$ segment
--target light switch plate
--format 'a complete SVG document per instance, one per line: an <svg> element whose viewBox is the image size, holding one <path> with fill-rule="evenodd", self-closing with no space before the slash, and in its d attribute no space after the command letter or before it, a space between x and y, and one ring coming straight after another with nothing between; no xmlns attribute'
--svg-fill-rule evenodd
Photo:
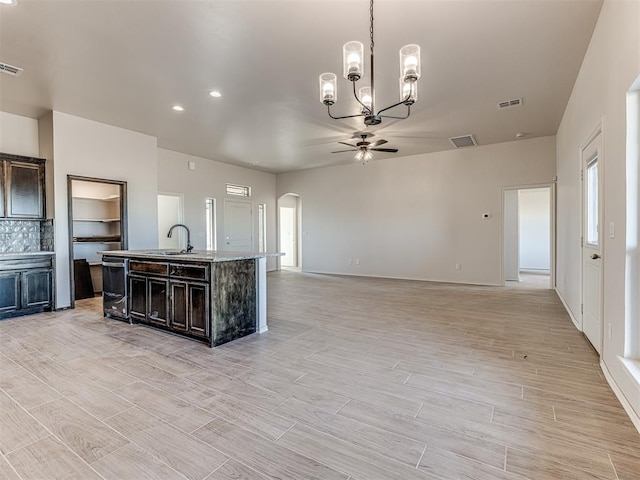
<svg viewBox="0 0 640 480"><path fill-rule="evenodd" d="M609 227L609 238L614 239L615 237L615 227L614 222L610 222Z"/></svg>

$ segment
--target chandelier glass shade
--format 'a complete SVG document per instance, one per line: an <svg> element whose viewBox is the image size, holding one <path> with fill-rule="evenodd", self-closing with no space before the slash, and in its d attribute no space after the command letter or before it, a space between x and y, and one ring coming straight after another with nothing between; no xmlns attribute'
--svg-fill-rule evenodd
<svg viewBox="0 0 640 480"><path fill-rule="evenodd" d="M334 119L342 119L358 117L363 117L365 125L376 125L381 123L382 118L405 119L409 117L411 106L418 100L417 82L421 75L420 46L413 44L407 45L401 48L399 52L400 73L399 82L400 101L377 111L375 107L374 70L374 47L373 0L370 0L370 59L369 68L370 86L366 86L356 89L356 83L363 77L365 68L364 61L364 47L362 43L357 41L350 41L343 46L343 77L353 84L353 95L361 107L360 113L351 115L335 116L331 113L331 108L337 101L337 75L328 72L321 74L319 78L320 100L327 108L329 116ZM406 113L402 116L396 116L383 113L402 105L406 107Z"/></svg>

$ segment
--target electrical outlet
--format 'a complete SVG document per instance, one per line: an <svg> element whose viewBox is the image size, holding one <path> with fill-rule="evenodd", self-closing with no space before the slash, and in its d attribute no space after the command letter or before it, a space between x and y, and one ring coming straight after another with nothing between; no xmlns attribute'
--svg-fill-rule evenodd
<svg viewBox="0 0 640 480"><path fill-rule="evenodd" d="M461 263L460 265L459 263L455 265L456 270L461 270Z"/></svg>
<svg viewBox="0 0 640 480"><path fill-rule="evenodd" d="M360 259L358 258L355 259L355 264L358 265L360 265Z"/></svg>

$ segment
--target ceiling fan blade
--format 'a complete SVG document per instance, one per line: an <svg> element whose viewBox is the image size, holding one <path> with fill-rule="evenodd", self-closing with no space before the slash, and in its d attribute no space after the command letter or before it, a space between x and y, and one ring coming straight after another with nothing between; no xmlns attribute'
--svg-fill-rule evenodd
<svg viewBox="0 0 640 480"><path fill-rule="evenodd" d="M352 152L357 151L357 149L350 149L348 150L344 150L331 152L331 153L335 153Z"/></svg>
<svg viewBox="0 0 640 480"><path fill-rule="evenodd" d="M370 144L369 147L375 147L388 143L388 141L383 139L380 139Z"/></svg>
<svg viewBox="0 0 640 480"><path fill-rule="evenodd" d="M355 145L353 145L345 142L339 141L337 143L349 146L355 148L359 148Z"/></svg>
<svg viewBox="0 0 640 480"><path fill-rule="evenodd" d="M398 152L398 149L392 148L372 148L369 150L381 152L396 153Z"/></svg>

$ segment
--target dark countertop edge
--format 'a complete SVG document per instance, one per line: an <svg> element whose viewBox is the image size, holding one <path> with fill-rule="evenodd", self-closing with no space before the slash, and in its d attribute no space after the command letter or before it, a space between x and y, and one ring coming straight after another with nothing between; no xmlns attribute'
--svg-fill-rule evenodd
<svg viewBox="0 0 640 480"><path fill-rule="evenodd" d="M189 254L166 255L157 253L153 250L115 250L113 251L100 251L96 253L106 256L115 256L120 257L153 260L159 260L165 262L178 261L185 262L206 262L213 263L251 259L272 257L283 256L283 253L249 252L215 252L217 253L199 251Z"/></svg>

